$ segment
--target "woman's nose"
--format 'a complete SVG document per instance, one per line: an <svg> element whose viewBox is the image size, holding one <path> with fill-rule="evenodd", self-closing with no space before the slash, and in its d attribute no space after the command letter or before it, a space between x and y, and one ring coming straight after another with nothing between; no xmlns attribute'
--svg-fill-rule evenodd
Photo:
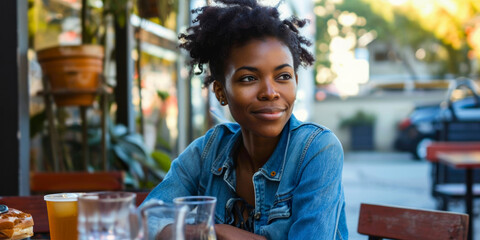
<svg viewBox="0 0 480 240"><path fill-rule="evenodd" d="M262 82L260 90L258 95L258 99L262 101L269 101L278 99L280 95L279 94L276 88L276 85L274 80L266 79L265 78Z"/></svg>

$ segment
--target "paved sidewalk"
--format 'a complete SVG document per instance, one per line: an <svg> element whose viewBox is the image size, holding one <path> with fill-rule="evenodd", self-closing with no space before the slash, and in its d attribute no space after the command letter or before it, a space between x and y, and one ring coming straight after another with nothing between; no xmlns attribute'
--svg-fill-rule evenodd
<svg viewBox="0 0 480 240"><path fill-rule="evenodd" d="M390 153L368 152L350 152L345 154L343 178L346 200L346 210L350 239L354 240L359 239L365 240L368 238L357 233L358 218L360 203L368 203L405 206L414 208L435 209L435 202L430 193L430 164L426 161L414 161L408 153ZM450 203L450 211L460 212L464 212L464 208L463 201ZM477 216L475 220L475 239L480 240L480 222ZM475 206L475 211L479 212L479 209Z"/></svg>

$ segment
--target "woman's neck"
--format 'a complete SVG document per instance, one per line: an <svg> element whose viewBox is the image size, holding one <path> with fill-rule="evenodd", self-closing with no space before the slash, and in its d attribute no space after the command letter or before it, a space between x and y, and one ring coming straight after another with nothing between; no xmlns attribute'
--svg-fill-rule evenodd
<svg viewBox="0 0 480 240"><path fill-rule="evenodd" d="M241 163L236 163L244 166L255 172L264 165L272 154L276 147L280 139L280 135L274 138L262 138L257 136L253 136L246 134L242 134L242 145L239 151L239 154L243 160Z"/></svg>

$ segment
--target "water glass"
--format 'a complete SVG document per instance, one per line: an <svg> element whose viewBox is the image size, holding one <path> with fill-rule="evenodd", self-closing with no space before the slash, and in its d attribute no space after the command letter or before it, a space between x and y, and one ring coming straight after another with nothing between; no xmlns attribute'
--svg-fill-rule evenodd
<svg viewBox="0 0 480 240"><path fill-rule="evenodd" d="M184 231L185 216L187 212L187 207L183 206L178 206L171 203L165 203L160 200L153 200L153 199L143 204L139 209L138 209L142 219L143 231L142 236L144 239L155 240L185 240Z"/></svg>
<svg viewBox="0 0 480 240"><path fill-rule="evenodd" d="M176 198L172 201L178 206L187 206L187 213L185 217L184 226L185 240L216 240L216 237L214 225L214 214L216 202L216 198L209 196L189 196L187 197L182 197Z"/></svg>
<svg viewBox="0 0 480 240"><path fill-rule="evenodd" d="M114 240L127 240L136 239L140 227L135 214L135 200L136 194L127 192L99 192L95 193L89 193L82 195L78 198L78 232L79 240L101 240L105 239Z"/></svg>

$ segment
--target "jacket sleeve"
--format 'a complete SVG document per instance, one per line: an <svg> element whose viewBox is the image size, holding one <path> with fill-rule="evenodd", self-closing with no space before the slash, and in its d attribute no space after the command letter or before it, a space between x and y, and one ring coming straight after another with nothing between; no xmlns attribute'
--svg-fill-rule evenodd
<svg viewBox="0 0 480 240"><path fill-rule="evenodd" d="M325 131L316 136L308 148L299 172L297 176L298 184L293 193L292 204L292 212L293 222L288 235L288 239L348 239L348 233L346 225L345 212L345 203L342 182L343 154L342 146L334 134L329 131Z"/></svg>
<svg viewBox="0 0 480 240"><path fill-rule="evenodd" d="M162 201L168 204L172 204L174 198L184 196L196 195L202 163L201 158L201 151L204 139L204 137L201 137L190 144L185 151L174 160L172 162L170 169L161 183L156 186L149 194L140 207L141 209L148 206L150 201ZM156 213L151 213L145 216L147 217L148 233L145 233L148 239L156 239L156 235L166 226L173 223L174 219L173 215L168 217L164 215Z"/></svg>
<svg viewBox="0 0 480 240"><path fill-rule="evenodd" d="M197 195L199 180L204 168L204 160L202 156L205 146L210 137L216 136L214 134L215 128L208 131L205 135L195 140L175 159L172 162L170 169L163 180L151 191L142 204L152 199L159 200L166 202L172 202L175 197Z"/></svg>

